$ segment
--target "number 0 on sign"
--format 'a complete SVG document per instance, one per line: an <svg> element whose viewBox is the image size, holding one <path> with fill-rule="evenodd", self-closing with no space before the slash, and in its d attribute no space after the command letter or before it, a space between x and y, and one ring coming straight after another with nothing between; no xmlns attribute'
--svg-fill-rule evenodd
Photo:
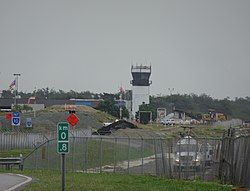
<svg viewBox="0 0 250 191"><path fill-rule="evenodd" d="M69 153L69 123L65 122L60 122L62 123L58 123L57 127L58 139L57 150L59 154L64 154Z"/></svg>

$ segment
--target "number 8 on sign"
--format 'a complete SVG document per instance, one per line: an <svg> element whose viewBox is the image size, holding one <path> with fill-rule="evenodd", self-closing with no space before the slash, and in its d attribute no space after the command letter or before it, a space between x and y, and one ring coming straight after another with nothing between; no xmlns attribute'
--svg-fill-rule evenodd
<svg viewBox="0 0 250 191"><path fill-rule="evenodd" d="M58 152L59 154L68 153L69 151L69 146L68 142L59 142L58 145Z"/></svg>

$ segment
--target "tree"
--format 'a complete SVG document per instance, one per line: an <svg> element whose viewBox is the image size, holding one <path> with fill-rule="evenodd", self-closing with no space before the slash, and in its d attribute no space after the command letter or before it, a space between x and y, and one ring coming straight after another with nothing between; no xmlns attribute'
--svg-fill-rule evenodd
<svg viewBox="0 0 250 191"><path fill-rule="evenodd" d="M34 109L28 105L23 105L22 110L25 110L27 112L28 111L32 111Z"/></svg>
<svg viewBox="0 0 250 191"><path fill-rule="evenodd" d="M105 100L100 102L98 109L111 115L118 118L120 117L120 109L115 100L113 99L107 99ZM123 109L122 114L123 116L121 117L125 117L127 118L129 117L129 113L127 109L125 107L121 108Z"/></svg>

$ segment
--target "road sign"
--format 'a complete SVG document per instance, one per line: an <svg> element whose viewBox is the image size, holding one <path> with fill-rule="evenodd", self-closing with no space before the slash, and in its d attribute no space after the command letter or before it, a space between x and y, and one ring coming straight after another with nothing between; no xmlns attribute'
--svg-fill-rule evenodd
<svg viewBox="0 0 250 191"><path fill-rule="evenodd" d="M64 154L69 153L69 142L58 142L58 153L60 154Z"/></svg>
<svg viewBox="0 0 250 191"><path fill-rule="evenodd" d="M27 118L26 121L26 127L32 127L32 119L31 118Z"/></svg>
<svg viewBox="0 0 250 191"><path fill-rule="evenodd" d="M60 122L59 124L58 122L57 129L58 137L57 152L60 154L64 154L69 153L69 123L65 122Z"/></svg>
<svg viewBox="0 0 250 191"><path fill-rule="evenodd" d="M12 114L11 113L7 113L6 115L6 119L11 119L12 118Z"/></svg>
<svg viewBox="0 0 250 191"><path fill-rule="evenodd" d="M26 123L26 127L32 127L32 121L27 121Z"/></svg>
<svg viewBox="0 0 250 191"><path fill-rule="evenodd" d="M20 126L20 118L14 118L13 116L12 121L12 126Z"/></svg>
<svg viewBox="0 0 250 191"><path fill-rule="evenodd" d="M79 120L77 116L73 113L67 118L67 120L72 126L72 127L76 125Z"/></svg>
<svg viewBox="0 0 250 191"><path fill-rule="evenodd" d="M12 115L14 117L20 117L20 112L13 112Z"/></svg>
<svg viewBox="0 0 250 191"><path fill-rule="evenodd" d="M20 126L20 112L13 112L12 115L12 126Z"/></svg>

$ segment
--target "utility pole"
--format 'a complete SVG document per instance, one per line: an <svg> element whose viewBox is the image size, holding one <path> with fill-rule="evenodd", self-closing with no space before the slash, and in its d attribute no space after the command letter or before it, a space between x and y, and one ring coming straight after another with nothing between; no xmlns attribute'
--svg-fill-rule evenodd
<svg viewBox="0 0 250 191"><path fill-rule="evenodd" d="M171 102L171 112L173 112L173 106L174 104L172 102L172 93L174 90L174 88L168 88L168 89L170 93L171 98L170 96Z"/></svg>
<svg viewBox="0 0 250 191"><path fill-rule="evenodd" d="M34 110L34 118L36 118L36 86L35 89L35 98L34 103L35 107L33 108Z"/></svg>
<svg viewBox="0 0 250 191"><path fill-rule="evenodd" d="M15 77L15 92L14 105L15 107L17 105L17 101L18 91L18 77L22 75L19 73L15 73L13 74Z"/></svg>
<svg viewBox="0 0 250 191"><path fill-rule="evenodd" d="M120 87L120 119L122 119L122 92L123 94L122 84Z"/></svg>

